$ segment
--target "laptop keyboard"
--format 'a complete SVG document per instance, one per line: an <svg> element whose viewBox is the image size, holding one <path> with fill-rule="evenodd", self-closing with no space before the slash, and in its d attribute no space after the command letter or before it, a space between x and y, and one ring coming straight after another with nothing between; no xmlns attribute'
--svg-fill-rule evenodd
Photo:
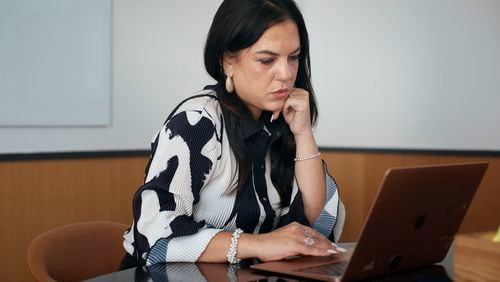
<svg viewBox="0 0 500 282"><path fill-rule="evenodd" d="M317 266L305 268L298 270L298 271L316 274L319 274L333 276L342 276L345 271L347 267L348 261L342 261L344 262L340 262L329 264Z"/></svg>

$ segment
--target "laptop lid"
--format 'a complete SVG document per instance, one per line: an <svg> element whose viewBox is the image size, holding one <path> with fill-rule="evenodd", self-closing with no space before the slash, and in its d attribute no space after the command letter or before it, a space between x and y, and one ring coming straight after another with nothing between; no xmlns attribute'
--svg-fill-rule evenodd
<svg viewBox="0 0 500 282"><path fill-rule="evenodd" d="M487 168L487 163L473 163L437 165L397 168L387 170L371 208L352 254L336 255L330 258L308 257L253 265L251 268L323 280L334 280L338 278L332 271L321 271L328 265L339 264L342 260L347 266L341 275L346 280L363 279L428 265L441 261L445 256L459 227Z"/></svg>

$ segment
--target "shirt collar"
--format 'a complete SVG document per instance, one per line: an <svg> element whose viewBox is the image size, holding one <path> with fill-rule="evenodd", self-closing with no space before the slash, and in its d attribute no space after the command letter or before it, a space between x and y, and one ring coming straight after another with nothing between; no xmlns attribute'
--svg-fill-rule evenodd
<svg viewBox="0 0 500 282"><path fill-rule="evenodd" d="M252 136L265 128L263 127L265 126L270 135L276 138L271 139L277 139L281 134L280 127L276 121L270 123L270 119L272 112L264 111L261 116L259 120L247 119L243 120L242 123L243 136L246 141Z"/></svg>
<svg viewBox="0 0 500 282"><path fill-rule="evenodd" d="M264 125L262 121L260 120L257 121L252 119L246 119L241 121L242 124L243 136L245 140L249 139L252 136L262 130Z"/></svg>

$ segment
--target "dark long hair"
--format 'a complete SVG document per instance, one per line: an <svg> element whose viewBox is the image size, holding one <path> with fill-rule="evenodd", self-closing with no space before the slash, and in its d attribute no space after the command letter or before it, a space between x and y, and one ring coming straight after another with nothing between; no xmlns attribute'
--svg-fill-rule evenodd
<svg viewBox="0 0 500 282"><path fill-rule="evenodd" d="M242 129L244 121L252 118L251 112L237 95L226 92L224 85L226 77L222 65L224 53L235 53L254 44L269 27L287 20L291 20L296 23L299 32L301 49L299 59L299 64L295 86L307 90L310 95L310 106L311 122L315 125L317 118L317 108L311 80L308 33L301 13L293 0L224 0L216 13L207 37L204 54L205 69L217 82L215 89L222 108L229 143L239 164L238 173L237 190L242 188L249 174L251 165L248 156ZM281 199L282 206L287 204L290 200L294 175L295 141L289 127L281 116L274 122L279 123L282 135L271 147L271 180L277 189Z"/></svg>

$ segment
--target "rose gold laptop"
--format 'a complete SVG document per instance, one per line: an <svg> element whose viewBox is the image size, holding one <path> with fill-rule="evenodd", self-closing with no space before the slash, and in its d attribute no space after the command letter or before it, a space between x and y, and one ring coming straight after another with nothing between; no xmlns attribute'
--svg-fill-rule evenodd
<svg viewBox="0 0 500 282"><path fill-rule="evenodd" d="M345 254L328 257L302 257L253 265L251 267L256 269L327 281L334 280L353 280L369 278L433 264L441 261L445 257L487 168L488 163L467 163L463 164L437 165L400 168L392 168L387 171L354 249Z"/></svg>

